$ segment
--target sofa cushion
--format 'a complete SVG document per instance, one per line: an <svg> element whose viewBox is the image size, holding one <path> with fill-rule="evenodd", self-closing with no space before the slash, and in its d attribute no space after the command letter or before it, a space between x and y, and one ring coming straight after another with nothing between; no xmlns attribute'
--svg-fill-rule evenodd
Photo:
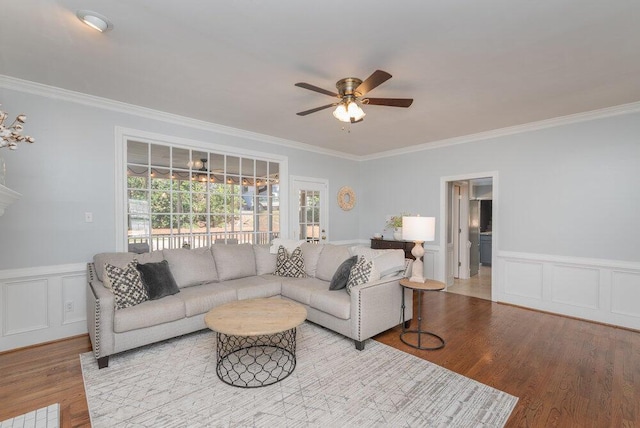
<svg viewBox="0 0 640 428"><path fill-rule="evenodd" d="M318 260L317 268L315 277L325 281L330 281L341 263L351 256L347 247L340 246L329 244L324 244Z"/></svg>
<svg viewBox="0 0 640 428"><path fill-rule="evenodd" d="M136 306L116 311L114 317L114 332L119 333L157 325L181 319L185 317L185 307L183 301L174 295L157 300L147 301Z"/></svg>
<svg viewBox="0 0 640 428"><path fill-rule="evenodd" d="M296 240L280 238L274 238L271 243L270 251L272 254L276 254L280 246L284 246L290 253L296 248L300 246L307 241L301 240Z"/></svg>
<svg viewBox="0 0 640 428"><path fill-rule="evenodd" d="M222 304L237 300L236 290L219 283L209 283L185 288L181 290L180 294L176 296L184 302L186 316L190 317L208 312L209 310Z"/></svg>
<svg viewBox="0 0 640 428"><path fill-rule="evenodd" d="M351 303L349 294L344 290L331 291L329 290L319 290L311 294L309 306L315 309L345 320L350 319L350 313Z"/></svg>
<svg viewBox="0 0 640 428"><path fill-rule="evenodd" d="M164 257L168 262L172 273L179 288L206 283L219 280L215 262L208 247L201 247L203 248L189 249L181 248L164 250Z"/></svg>
<svg viewBox="0 0 640 428"><path fill-rule="evenodd" d="M357 261L357 256L352 256L346 260L339 266L331 280L329 287L329 290L339 290L345 288L350 275L351 268L354 266Z"/></svg>
<svg viewBox="0 0 640 428"><path fill-rule="evenodd" d="M404 271L406 266L405 261L405 254L403 250L399 249L373 249L363 246L355 246L350 249L351 254L364 257L368 260L372 260L378 272L381 277L399 275Z"/></svg>
<svg viewBox="0 0 640 428"><path fill-rule="evenodd" d="M253 245L253 247L256 265L256 275L272 274L276 268L276 255L271 253L269 245Z"/></svg>
<svg viewBox="0 0 640 428"><path fill-rule="evenodd" d="M315 277L317 268L318 260L323 248L323 245L312 243L305 242L300 245L303 254L306 274L309 276Z"/></svg>
<svg viewBox="0 0 640 428"><path fill-rule="evenodd" d="M180 291L174 278L170 270L167 260L155 263L137 264L136 268L139 272L149 296L149 300L155 300L160 298L178 293Z"/></svg>
<svg viewBox="0 0 640 428"><path fill-rule="evenodd" d="M301 249L297 247L289 254L284 246L280 246L277 253L275 275L284 277L301 278L306 276L304 261Z"/></svg>
<svg viewBox="0 0 640 428"><path fill-rule="evenodd" d="M137 305L149 299L148 293L142 281L139 273L136 267L137 261L133 259L124 269L107 263L105 265L105 272L111 285L114 296L115 309L120 310Z"/></svg>
<svg viewBox="0 0 640 428"><path fill-rule="evenodd" d="M248 277L226 281L221 284L226 286L235 290L238 300L242 300L256 298L265 298L277 296L281 294L281 278L274 275L264 275L260 276Z"/></svg>
<svg viewBox="0 0 640 428"><path fill-rule="evenodd" d="M328 291L328 282L313 278L307 277L282 282L282 296L306 305L310 305L312 294L318 291Z"/></svg>
<svg viewBox="0 0 640 428"><path fill-rule="evenodd" d="M229 244L227 245L213 245L211 248L218 272L218 277L220 281L224 281L232 279L248 277L256 275L256 267L254 251L252 244L239 244L237 245Z"/></svg>
<svg viewBox="0 0 640 428"><path fill-rule="evenodd" d="M359 257L357 262L351 269L348 281L347 280L346 291L351 294L351 289L356 286L362 284L369 282L375 274L374 262L363 257Z"/></svg>
<svg viewBox="0 0 640 428"><path fill-rule="evenodd" d="M107 277L104 274L105 262L124 269L130 261L131 262L134 258L138 260L139 263L158 262L164 259L162 251L155 251L150 253L140 254L123 252L103 253L96 254L93 259L94 261L95 271L99 280L102 281L107 288L111 288L109 284L105 281Z"/></svg>

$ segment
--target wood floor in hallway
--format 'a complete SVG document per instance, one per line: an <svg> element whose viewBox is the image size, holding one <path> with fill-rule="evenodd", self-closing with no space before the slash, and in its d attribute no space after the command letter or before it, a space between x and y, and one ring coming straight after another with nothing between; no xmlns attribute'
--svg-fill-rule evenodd
<svg viewBox="0 0 640 428"><path fill-rule="evenodd" d="M507 424L508 427L625 427L640 426L640 333L632 331L495 303L490 301L446 292L426 292L423 303L423 321L429 330L436 332L446 340L446 347L436 351L419 351L399 341L400 326L374 337L379 341L520 398ZM62 427L82 427L90 425L78 354L91 349L86 335L58 342L0 354L0 421L57 402L61 403Z"/></svg>
<svg viewBox="0 0 640 428"><path fill-rule="evenodd" d="M492 270L490 266L480 266L478 274L473 276L468 279L454 279L454 284L448 287L446 291L452 293L475 297L487 300L491 300L491 292Z"/></svg>

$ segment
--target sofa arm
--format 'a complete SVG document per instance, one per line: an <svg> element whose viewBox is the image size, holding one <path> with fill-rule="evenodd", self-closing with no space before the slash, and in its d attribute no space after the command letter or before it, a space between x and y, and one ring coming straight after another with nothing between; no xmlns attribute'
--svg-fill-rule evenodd
<svg viewBox="0 0 640 428"><path fill-rule="evenodd" d="M413 291L405 289L399 284L400 276L392 278L377 280L354 287L351 292L352 335L355 340L363 341L401 323L412 319L413 311ZM403 291L405 299L404 319L402 315L402 295Z"/></svg>
<svg viewBox="0 0 640 428"><path fill-rule="evenodd" d="M95 267L93 263L88 263L87 268L87 316L88 330L96 359L107 357L114 352L114 334L113 330L115 306L113 293L104 286L95 273Z"/></svg>

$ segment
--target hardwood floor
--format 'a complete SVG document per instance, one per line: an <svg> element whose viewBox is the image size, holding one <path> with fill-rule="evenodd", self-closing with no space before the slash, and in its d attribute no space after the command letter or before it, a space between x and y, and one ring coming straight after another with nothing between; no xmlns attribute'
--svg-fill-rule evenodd
<svg viewBox="0 0 640 428"><path fill-rule="evenodd" d="M0 354L0 421L2 421L57 402L60 406L61 427L82 427L91 426L85 395L82 375L78 354L92 350L88 335L84 335L60 341Z"/></svg>
<svg viewBox="0 0 640 428"><path fill-rule="evenodd" d="M490 302L486 300L445 292L426 292L423 303L423 322L429 330L439 334L446 340L445 348L435 351L421 351L407 346L399 340L400 326L379 335L375 339L518 397L518 402L508 422L507 427L625 427L640 426L640 333ZM62 427L90 426L78 355L91 349L87 335L46 345L0 354L0 421L55 402L61 403Z"/></svg>

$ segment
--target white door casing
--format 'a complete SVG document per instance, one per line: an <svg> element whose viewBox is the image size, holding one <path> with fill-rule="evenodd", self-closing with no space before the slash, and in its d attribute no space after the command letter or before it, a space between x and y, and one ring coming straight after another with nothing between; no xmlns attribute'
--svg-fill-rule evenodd
<svg viewBox="0 0 640 428"><path fill-rule="evenodd" d="M329 240L328 219L328 179L295 176L291 176L290 211L290 238L298 240L305 240L309 242L325 243Z"/></svg>

